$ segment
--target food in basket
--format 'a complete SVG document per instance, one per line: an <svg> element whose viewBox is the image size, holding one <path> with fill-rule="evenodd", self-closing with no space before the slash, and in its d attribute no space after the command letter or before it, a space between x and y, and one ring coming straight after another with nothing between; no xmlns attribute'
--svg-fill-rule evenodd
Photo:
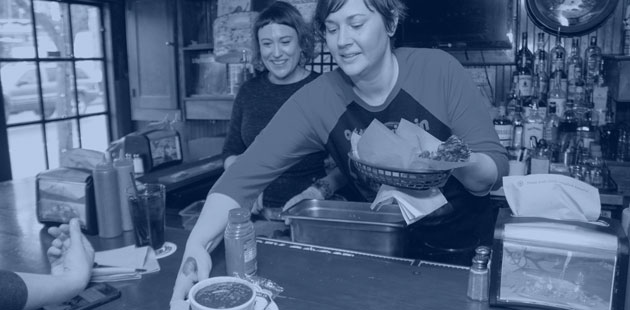
<svg viewBox="0 0 630 310"><path fill-rule="evenodd" d="M427 151L429 150L422 151L419 155L420 158L425 158L439 161L456 162L468 162L471 152L467 145L458 137L452 134L447 140L439 145L437 151L433 152Z"/></svg>
<svg viewBox="0 0 630 310"><path fill-rule="evenodd" d="M426 171L445 171L464 166L469 164L470 151L465 143L459 137L452 137L443 142L433 136L418 125L401 118L395 133L375 118L362 135L353 134L351 140L353 156L371 165L412 172Z"/></svg>

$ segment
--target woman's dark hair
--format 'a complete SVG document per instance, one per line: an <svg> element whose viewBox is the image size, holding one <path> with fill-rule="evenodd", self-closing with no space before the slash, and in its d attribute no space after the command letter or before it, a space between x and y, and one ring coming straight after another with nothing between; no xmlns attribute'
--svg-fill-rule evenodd
<svg viewBox="0 0 630 310"><path fill-rule="evenodd" d="M260 60L260 53L258 41L258 31L265 26L274 23L288 26L292 28L297 32L298 42L302 52L300 61L300 65L304 65L312 60L315 56L314 45L314 39L311 27L307 24L299 11L292 5L283 1L275 1L261 12L254 23L253 32L255 41L256 51L255 53L257 62Z"/></svg>
<svg viewBox="0 0 630 310"><path fill-rule="evenodd" d="M364 3L370 11L377 11L383 18L387 32L392 33L396 30L397 22L401 23L406 16L406 12L407 8L401 0L363 0ZM317 4L313 22L315 30L320 37L325 41L325 21L329 14L336 12L346 4L347 0L319 0Z"/></svg>

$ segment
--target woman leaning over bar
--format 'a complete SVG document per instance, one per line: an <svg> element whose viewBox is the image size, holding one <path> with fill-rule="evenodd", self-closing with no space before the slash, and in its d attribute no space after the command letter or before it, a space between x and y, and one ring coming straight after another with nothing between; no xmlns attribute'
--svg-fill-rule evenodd
<svg viewBox="0 0 630 310"><path fill-rule="evenodd" d="M213 264L207 250L214 249L220 241L226 224L228 211L232 208L250 206L264 187L306 155L325 150L331 155L354 189L352 200L371 201L376 194L356 176L347 154L351 151L350 136L354 130L364 130L375 118L384 123L395 123L404 118L421 126L438 139L445 140L451 135L456 135L464 140L472 151L470 165L453 170L452 176L441 190L448 203L436 211L436 215L420 220L409 227L416 239L413 248L421 250L421 244L431 243L436 246L472 236L485 242L489 242L481 232L490 208L488 194L491 189L500 187L502 176L506 175L508 168L506 151L500 144L481 95L470 76L456 59L442 51L432 49L392 48L391 41L399 21L404 17L405 7L401 0L320 0L317 5L314 24L324 39L339 68L324 74L299 90L287 101L244 154L222 176L211 189L199 219L188 239L181 270L175 283L172 302L182 300L193 282L208 277Z"/></svg>
<svg viewBox="0 0 630 310"><path fill-rule="evenodd" d="M312 29L306 24L299 11L289 3L276 1L260 13L253 27L254 39L258 42L257 57L264 66L265 71L245 83L240 89L234 103L229 128L223 150L224 168L227 170L251 144L288 98L300 88L317 78L319 74L306 70L305 64L311 61L314 53ZM327 176L323 160L328 156L324 150L306 156L268 185L255 202L252 213L257 214L255 223L257 234L271 237L274 232L287 229L279 215L283 207L288 201L290 205L303 199L325 199L330 197L334 191L345 182L338 169L332 169Z"/></svg>

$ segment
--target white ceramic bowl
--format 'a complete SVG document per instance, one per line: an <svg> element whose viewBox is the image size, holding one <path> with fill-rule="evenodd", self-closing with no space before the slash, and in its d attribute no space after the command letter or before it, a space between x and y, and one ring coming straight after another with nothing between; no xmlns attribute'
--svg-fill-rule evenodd
<svg viewBox="0 0 630 310"><path fill-rule="evenodd" d="M224 310L255 310L256 292L257 290L255 286L249 282L235 277L221 276L219 277L214 277L203 280L194 285L190 290L188 296L188 300L193 310L215 310L219 309ZM246 286L251 292L251 294L247 294L248 298L229 308L214 308L210 306L200 304L195 298L199 291L207 287L214 285L216 290L212 293L215 297L226 296L234 298L235 291L230 291L230 288L220 284L241 284Z"/></svg>

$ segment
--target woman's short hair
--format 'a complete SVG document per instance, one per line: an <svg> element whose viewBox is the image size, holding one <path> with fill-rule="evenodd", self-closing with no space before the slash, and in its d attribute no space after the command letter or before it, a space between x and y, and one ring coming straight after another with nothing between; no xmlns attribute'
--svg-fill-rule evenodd
<svg viewBox="0 0 630 310"><path fill-rule="evenodd" d="M387 32L392 33L396 30L397 23L401 23L406 16L407 7L402 0L363 0L364 3L369 10L372 11L376 10L383 18ZM325 21L329 14L336 12L343 7L348 0L319 0L316 9L313 21L315 30L322 39L325 39Z"/></svg>
<svg viewBox="0 0 630 310"><path fill-rule="evenodd" d="M274 23L288 26L292 28L297 32L298 42L302 52L300 63L302 66L308 63L315 57L314 44L314 38L312 28L307 24L299 11L292 5L283 1L275 1L261 12L258 16L254 24L253 31L256 49L256 60L260 60L260 53L258 41L258 31L265 26Z"/></svg>

